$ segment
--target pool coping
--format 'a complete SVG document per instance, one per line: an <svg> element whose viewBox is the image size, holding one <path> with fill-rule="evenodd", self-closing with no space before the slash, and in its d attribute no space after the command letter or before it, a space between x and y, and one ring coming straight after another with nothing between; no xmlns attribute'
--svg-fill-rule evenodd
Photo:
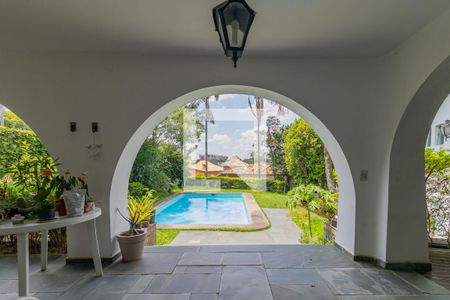
<svg viewBox="0 0 450 300"><path fill-rule="evenodd" d="M271 225L269 221L256 201L251 193L243 192L240 194L242 194L246 207L248 217L251 223L247 224L157 224L157 229L186 229L193 230L197 229L201 230L210 229L219 230L221 229L226 230L231 229L254 230L259 230L267 228ZM192 194L192 192L185 192L170 196L166 199L161 202L160 205L163 205L177 196L183 194ZM193 194L211 194L209 193L201 193L197 192Z"/></svg>

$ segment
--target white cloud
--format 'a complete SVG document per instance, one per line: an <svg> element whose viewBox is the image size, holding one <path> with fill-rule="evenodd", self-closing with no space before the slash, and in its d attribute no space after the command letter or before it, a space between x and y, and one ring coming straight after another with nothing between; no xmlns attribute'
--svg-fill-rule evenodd
<svg viewBox="0 0 450 300"><path fill-rule="evenodd" d="M231 142L231 138L226 134L214 134L213 137L208 140L210 142L216 142L222 144L227 144Z"/></svg>

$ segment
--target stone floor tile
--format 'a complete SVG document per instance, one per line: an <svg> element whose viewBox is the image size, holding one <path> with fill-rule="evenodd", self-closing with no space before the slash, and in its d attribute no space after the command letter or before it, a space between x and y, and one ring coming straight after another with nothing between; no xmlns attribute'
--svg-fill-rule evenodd
<svg viewBox="0 0 450 300"><path fill-rule="evenodd" d="M198 252L199 248L198 246L189 246L191 245L185 246L181 246L172 245L168 246L145 246L144 248L144 252L147 253L179 253L194 252Z"/></svg>
<svg viewBox="0 0 450 300"><path fill-rule="evenodd" d="M325 279L332 288L336 294L341 295L384 295L383 288L381 287L370 278L361 272L361 269L319 269L318 272L321 277Z"/></svg>
<svg viewBox="0 0 450 300"><path fill-rule="evenodd" d="M58 298L61 294L62 293L36 293L32 296L40 300L54 300Z"/></svg>
<svg viewBox="0 0 450 300"><path fill-rule="evenodd" d="M220 282L221 275L217 274L174 274L172 275L158 275L151 281L149 287L143 292L148 293L215 293L219 292Z"/></svg>
<svg viewBox="0 0 450 300"><path fill-rule="evenodd" d="M7 294L0 294L0 300L17 300L18 298L17 294L9 293Z"/></svg>
<svg viewBox="0 0 450 300"><path fill-rule="evenodd" d="M273 269L278 268L301 268L304 262L302 254L296 251L292 252L284 251L278 251L276 252L261 253L263 263L265 268L269 268Z"/></svg>
<svg viewBox="0 0 450 300"><path fill-rule="evenodd" d="M196 265L200 266L211 265L221 265L222 263L222 254L218 253L184 253L178 263L178 265Z"/></svg>
<svg viewBox="0 0 450 300"><path fill-rule="evenodd" d="M84 298L87 300L121 300L125 296L125 292L117 292L101 291L97 291Z"/></svg>
<svg viewBox="0 0 450 300"><path fill-rule="evenodd" d="M412 285L423 293L432 294L450 294L450 291L431 280L415 272L407 271L395 271L394 274L398 276L407 282Z"/></svg>
<svg viewBox="0 0 450 300"><path fill-rule="evenodd" d="M174 269L178 262L181 256L181 253L144 253L143 259L141 260L126 263L121 261L118 261L113 264L105 269L105 274L139 274L143 275L148 274L171 273Z"/></svg>
<svg viewBox="0 0 450 300"><path fill-rule="evenodd" d="M446 295L395 295L371 296L365 295L367 296L338 296L338 300L449 300L450 298Z"/></svg>
<svg viewBox="0 0 450 300"><path fill-rule="evenodd" d="M189 300L190 298L190 294L129 294L124 297L123 300Z"/></svg>
<svg viewBox="0 0 450 300"><path fill-rule="evenodd" d="M224 253L222 263L229 266L236 265L261 265L262 263L261 255L258 253Z"/></svg>
<svg viewBox="0 0 450 300"><path fill-rule="evenodd" d="M18 290L18 282L17 280L13 280L7 279L9 280L0 280L0 293L16 293Z"/></svg>
<svg viewBox="0 0 450 300"><path fill-rule="evenodd" d="M380 269L370 268L366 268L361 270L365 274L369 277L380 286L382 287L384 294L389 295L402 295L421 294L418 290L406 282L395 275L391 271Z"/></svg>
<svg viewBox="0 0 450 300"><path fill-rule="evenodd" d="M275 284L271 284L271 287L274 300L299 300L303 299L308 300L333 300L337 298L331 291L326 284L322 283L315 285L293 285Z"/></svg>
<svg viewBox="0 0 450 300"><path fill-rule="evenodd" d="M218 298L218 294L191 294L191 296L189 300L217 300Z"/></svg>
<svg viewBox="0 0 450 300"><path fill-rule="evenodd" d="M295 285L301 284L305 284L314 285L319 283L322 279L318 274L316 270L312 269L267 269L266 271L270 284Z"/></svg>
<svg viewBox="0 0 450 300"><path fill-rule="evenodd" d="M34 293L53 293L51 292L61 293L66 291L70 288L78 281L83 277L79 275L68 275L50 274L42 273L38 275L32 275L29 282L30 286L30 291Z"/></svg>
<svg viewBox="0 0 450 300"><path fill-rule="evenodd" d="M174 274L178 273L185 274L221 274L222 272L222 266L177 266L173 272Z"/></svg>
<svg viewBox="0 0 450 300"><path fill-rule="evenodd" d="M100 283L103 278L100 277L86 276L76 283L67 291L60 296L57 300L79 300L86 299L87 296L95 291L98 287Z"/></svg>
<svg viewBox="0 0 450 300"><path fill-rule="evenodd" d="M264 268L256 266L228 266L224 268L220 287L219 300L237 300L248 299L269 300L273 299L272 296L268 280Z"/></svg>
<svg viewBox="0 0 450 300"><path fill-rule="evenodd" d="M136 282L133 286L133 287L128 290L128 293L142 293L148 286L151 281L154 277L156 275L142 275Z"/></svg>

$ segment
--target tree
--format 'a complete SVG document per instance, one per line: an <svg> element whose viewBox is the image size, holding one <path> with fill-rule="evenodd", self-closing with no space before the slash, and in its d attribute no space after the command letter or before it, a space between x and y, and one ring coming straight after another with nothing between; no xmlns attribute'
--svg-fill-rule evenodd
<svg viewBox="0 0 450 300"><path fill-rule="evenodd" d="M9 111L6 111L4 120L5 126L0 126L0 178L4 175L14 162L19 161L24 156L50 158L49 153L37 136L25 123L13 113Z"/></svg>
<svg viewBox="0 0 450 300"><path fill-rule="evenodd" d="M268 159L271 166L274 177L277 180L283 180L285 183L284 188L285 192L288 184L289 186L290 178L286 165L285 160L285 154L284 143L283 139L284 133L288 127L286 126L282 126L280 120L275 116L271 116L266 119L267 132L267 136L266 143L268 151Z"/></svg>
<svg viewBox="0 0 450 300"><path fill-rule="evenodd" d="M289 128L284 135L284 149L286 166L289 174L291 176L300 184L314 184L326 188L325 162L324 155L324 146L318 135L315 132L303 119L298 118Z"/></svg>
<svg viewBox="0 0 450 300"><path fill-rule="evenodd" d="M182 106L170 114L162 121L155 128L152 133L152 138L159 143L164 143L174 145L182 152L183 148L184 140L191 139L191 138L198 139L201 134L203 130L203 125L198 122L194 122L192 128L187 128L190 130L185 130L184 126L185 126L184 122L186 117L186 113L190 113L199 114L194 110L186 111L186 107ZM193 105L189 106L188 104L187 108L195 108ZM188 136L184 135L188 134Z"/></svg>
<svg viewBox="0 0 450 300"><path fill-rule="evenodd" d="M167 162L160 150L155 139L149 138L143 144L140 149L134 162L130 177L130 182L139 182L151 189L159 191L169 191L173 184L170 178L166 173L166 164Z"/></svg>
<svg viewBox="0 0 450 300"><path fill-rule="evenodd" d="M254 105L249 96L248 99L248 104L251 111L256 120L257 124L256 133L257 131L257 154L256 158L257 162L257 170L258 178L261 178L261 144L260 140L261 134L260 128L262 119L264 115L264 107L265 99L258 96L254 96ZM280 104L267 100L270 104L278 107L278 113L283 114L286 108Z"/></svg>
<svg viewBox="0 0 450 300"><path fill-rule="evenodd" d="M426 190L427 212L427 231L429 240L431 243L433 237L437 236L444 237L447 241L449 248L450 246L450 171L450 155L447 150L441 149L443 150L435 151L430 148L426 148L424 157L425 159L425 180Z"/></svg>

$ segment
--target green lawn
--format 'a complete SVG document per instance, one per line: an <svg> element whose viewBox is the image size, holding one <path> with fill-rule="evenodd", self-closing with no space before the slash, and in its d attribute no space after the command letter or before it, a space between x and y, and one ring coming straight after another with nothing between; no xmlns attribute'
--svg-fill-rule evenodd
<svg viewBox="0 0 450 300"><path fill-rule="evenodd" d="M181 231L178 229L157 229L156 234L156 243L157 245L161 245L170 244L175 238L179 233Z"/></svg>
<svg viewBox="0 0 450 300"><path fill-rule="evenodd" d="M228 190L223 190L220 192L248 192L252 193L259 206L262 208L287 208L286 203L288 197L286 194L282 194L269 192L256 191L246 190L230 189L226 189Z"/></svg>
<svg viewBox="0 0 450 300"><path fill-rule="evenodd" d="M311 221L312 237L310 236L310 232L308 222L307 210L303 207L299 207L291 212L292 219L295 224L301 229L302 233L300 240L303 244L324 244L324 223L326 219L314 213L311 213Z"/></svg>

